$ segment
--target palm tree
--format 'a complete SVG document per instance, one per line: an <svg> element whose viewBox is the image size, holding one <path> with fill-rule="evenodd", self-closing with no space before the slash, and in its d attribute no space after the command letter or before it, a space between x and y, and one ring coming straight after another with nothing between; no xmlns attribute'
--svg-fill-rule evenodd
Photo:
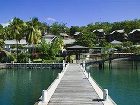
<svg viewBox="0 0 140 105"><path fill-rule="evenodd" d="M27 22L26 36L26 40L28 43L28 45L33 45L34 47L34 45L39 43L41 39L41 32L39 28L40 24L40 23L37 18L33 18L31 21ZM32 50L33 52L35 51L33 50Z"/></svg>
<svg viewBox="0 0 140 105"><path fill-rule="evenodd" d="M45 23L41 23L40 21L39 25L40 23L39 28L41 31L42 36L43 35L47 32L48 34L49 28L48 24L44 22Z"/></svg>
<svg viewBox="0 0 140 105"><path fill-rule="evenodd" d="M3 39L0 39L0 51L4 50L3 49L4 42Z"/></svg>
<svg viewBox="0 0 140 105"><path fill-rule="evenodd" d="M20 19L15 17L10 23L10 25L8 26L10 29L10 36L12 39L16 39L17 44L16 48L17 46L17 63L18 61L18 42L21 42L19 41L23 38L24 32L23 34L24 27L27 25Z"/></svg>
<svg viewBox="0 0 140 105"><path fill-rule="evenodd" d="M27 31L26 35L26 39L29 45L30 44L38 44L41 38L41 31L39 29L39 22L37 18L33 18L31 21L27 22L27 28L26 33Z"/></svg>

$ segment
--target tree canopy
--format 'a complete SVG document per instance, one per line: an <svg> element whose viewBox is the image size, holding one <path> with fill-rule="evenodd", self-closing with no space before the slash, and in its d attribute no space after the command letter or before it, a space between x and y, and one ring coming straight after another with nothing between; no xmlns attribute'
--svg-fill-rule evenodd
<svg viewBox="0 0 140 105"><path fill-rule="evenodd" d="M42 48L42 53L46 54L48 57L53 58L58 55L59 51L62 47L63 46L63 42L61 38L60 37L60 33L66 33L68 34L70 38L75 38L77 44L90 47L91 48L95 46L103 47L107 47L110 46L110 42L114 40L117 40L123 42L123 46L125 47L128 43L129 46L133 46L131 45L134 44L140 43L140 32L138 31L137 31L132 34L132 30L136 29L140 29L140 19L131 20L127 20L119 22L112 22L114 23L106 22L99 22L93 23L83 26L75 26L67 27L66 24L56 22L52 24L48 24L44 22L39 21L39 19L35 17L28 21L23 21L22 19L15 17L9 23L9 25L5 26L0 25L0 49L4 48L3 47L4 41L7 40L16 39L17 42L21 40L22 39L27 39L25 40L29 43L28 44L38 45L36 44L41 44ZM58 37L53 43L49 44L47 42L47 44L42 41L42 36L48 34L52 34ZM95 33L94 30L101 30L99 29L103 29L103 32ZM76 32L80 32L79 36L78 37L74 37L74 35ZM117 31L115 30L124 30L124 32L122 33L117 33ZM114 31L116 31L115 33L111 34ZM131 47L129 47L131 51L132 51Z"/></svg>

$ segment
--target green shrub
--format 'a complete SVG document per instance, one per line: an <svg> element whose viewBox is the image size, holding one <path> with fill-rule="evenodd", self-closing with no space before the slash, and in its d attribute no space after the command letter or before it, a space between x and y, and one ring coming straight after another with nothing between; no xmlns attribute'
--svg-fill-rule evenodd
<svg viewBox="0 0 140 105"><path fill-rule="evenodd" d="M18 55L18 62L20 63L24 63L28 62L29 58L30 55L27 53L21 53L19 54Z"/></svg>
<svg viewBox="0 0 140 105"><path fill-rule="evenodd" d="M0 58L0 62L4 63L8 62L6 63L11 63L11 61L15 61L15 59L14 55L6 51L4 51L5 53L5 55Z"/></svg>

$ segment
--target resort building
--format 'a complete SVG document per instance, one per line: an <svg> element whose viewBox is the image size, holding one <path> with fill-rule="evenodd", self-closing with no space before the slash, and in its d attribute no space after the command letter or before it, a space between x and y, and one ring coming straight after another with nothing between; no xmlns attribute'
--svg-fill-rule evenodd
<svg viewBox="0 0 140 105"><path fill-rule="evenodd" d="M123 43L120 41L114 40L111 42L110 43L114 45L119 45Z"/></svg>
<svg viewBox="0 0 140 105"><path fill-rule="evenodd" d="M105 34L103 29L96 29L98 30L94 30L93 33L95 33L98 38L100 39L105 38Z"/></svg>
<svg viewBox="0 0 140 105"><path fill-rule="evenodd" d="M112 32L108 35L108 39L110 42L114 40L120 41L124 41L127 40L127 36L128 37L124 30L124 29L120 30L116 30Z"/></svg>
<svg viewBox="0 0 140 105"><path fill-rule="evenodd" d="M27 39L22 39L19 41L18 41L14 39L15 40L5 40L4 43L4 49L9 52L16 51L16 47L18 43L18 46L21 46L25 48L26 49L34 47L34 45L30 44L32 45L26 45L28 44L26 40ZM55 41L53 40L57 37L54 35L44 35L46 36L42 36L42 39L46 41L47 43L51 43L53 41Z"/></svg>
<svg viewBox="0 0 140 105"><path fill-rule="evenodd" d="M75 32L74 37L75 38L81 37L79 36L83 33L79 32Z"/></svg>
<svg viewBox="0 0 140 105"><path fill-rule="evenodd" d="M70 36L65 33L60 33L60 36L64 39L66 39Z"/></svg>
<svg viewBox="0 0 140 105"><path fill-rule="evenodd" d="M67 46L73 45L75 43L75 39L69 38L65 39L63 39L64 45Z"/></svg>
<svg viewBox="0 0 140 105"><path fill-rule="evenodd" d="M22 40L18 41L14 39L15 40L6 40L4 41L5 45L4 43L4 49L7 51L11 52L13 49L14 51L18 43L19 47L21 44L22 46L27 45L27 43L25 39L20 39Z"/></svg>
<svg viewBox="0 0 140 105"><path fill-rule="evenodd" d="M131 31L128 35L129 40L135 43L140 42L140 29L135 29Z"/></svg>
<svg viewBox="0 0 140 105"><path fill-rule="evenodd" d="M83 46L78 45L75 45L71 46L66 48L66 49L68 57L68 61L71 62L79 62L87 60L97 60L98 58L98 60L102 58L102 53L103 53L105 49L102 47L97 47L91 48Z"/></svg>
<svg viewBox="0 0 140 105"><path fill-rule="evenodd" d="M51 43L53 41L55 41L53 40L57 37L54 35L44 35L43 37L42 35L42 40L45 40L47 44L48 43Z"/></svg>

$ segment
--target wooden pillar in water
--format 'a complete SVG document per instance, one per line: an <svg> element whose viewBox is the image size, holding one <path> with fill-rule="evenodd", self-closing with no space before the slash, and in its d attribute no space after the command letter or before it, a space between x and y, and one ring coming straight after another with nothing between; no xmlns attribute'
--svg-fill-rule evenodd
<svg viewBox="0 0 140 105"><path fill-rule="evenodd" d="M137 59L134 64L135 64L135 68L137 71Z"/></svg>
<svg viewBox="0 0 140 105"><path fill-rule="evenodd" d="M109 59L109 69L112 68L112 61L113 60Z"/></svg>
<svg viewBox="0 0 140 105"><path fill-rule="evenodd" d="M102 69L102 62L99 62L99 69Z"/></svg>
<svg viewBox="0 0 140 105"><path fill-rule="evenodd" d="M134 58L132 61L132 69L134 69Z"/></svg>
<svg viewBox="0 0 140 105"><path fill-rule="evenodd" d="M111 54L109 54L109 70L111 68L111 64L112 64L111 58L113 58L113 55Z"/></svg>
<svg viewBox="0 0 140 105"><path fill-rule="evenodd" d="M104 68L104 62L102 62L103 70Z"/></svg>

